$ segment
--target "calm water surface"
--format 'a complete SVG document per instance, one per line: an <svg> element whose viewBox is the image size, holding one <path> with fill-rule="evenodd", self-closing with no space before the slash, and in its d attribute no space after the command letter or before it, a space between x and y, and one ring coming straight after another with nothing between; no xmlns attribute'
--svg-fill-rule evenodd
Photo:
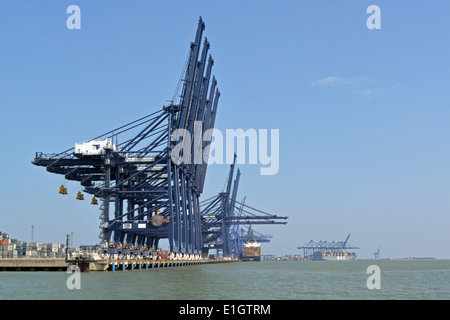
<svg viewBox="0 0 450 320"><path fill-rule="evenodd" d="M450 299L450 260L358 260L354 261L284 261L278 262L272 261L235 263L189 266L173 268L125 271L81 273L81 289L68 290L66 282L70 275L63 272L0 272L0 300L44 299L70 300L83 299L137 299L218 300L226 299L261 300L269 299L274 300L302 299L311 300L338 299L342 300L363 299L446 299ZM366 272L369 265L379 265L381 272L381 289L368 290L366 283L369 276Z"/></svg>

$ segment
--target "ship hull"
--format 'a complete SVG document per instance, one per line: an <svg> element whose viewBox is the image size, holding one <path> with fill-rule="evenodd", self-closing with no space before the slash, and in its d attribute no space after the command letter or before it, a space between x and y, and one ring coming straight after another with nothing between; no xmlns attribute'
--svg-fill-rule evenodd
<svg viewBox="0 0 450 320"><path fill-rule="evenodd" d="M354 256L324 256L323 255L322 260L331 261L351 261L356 259L356 257Z"/></svg>
<svg viewBox="0 0 450 320"><path fill-rule="evenodd" d="M243 256L241 259L241 261L260 261L261 259L261 257L259 256Z"/></svg>
<svg viewBox="0 0 450 320"><path fill-rule="evenodd" d="M316 254L312 256L312 260L317 261L352 261L356 259L356 255L320 255Z"/></svg>

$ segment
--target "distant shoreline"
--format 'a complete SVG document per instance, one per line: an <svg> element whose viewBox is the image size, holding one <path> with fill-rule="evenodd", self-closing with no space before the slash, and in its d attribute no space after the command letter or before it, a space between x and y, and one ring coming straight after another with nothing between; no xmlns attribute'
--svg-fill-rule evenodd
<svg viewBox="0 0 450 320"><path fill-rule="evenodd" d="M370 258L356 259L359 260L385 260L385 261L389 260L396 261L415 260L450 260L450 258L444 258L426 257L408 257L406 258L382 258L376 259Z"/></svg>
<svg viewBox="0 0 450 320"><path fill-rule="evenodd" d="M422 260L450 260L450 258L445 258L425 257L408 257L404 258L380 258L376 259L372 258L357 258L352 261L409 261L415 260L413 261ZM279 259L263 259L260 261L313 261L308 259L300 260L295 259L291 260L288 260L281 258Z"/></svg>

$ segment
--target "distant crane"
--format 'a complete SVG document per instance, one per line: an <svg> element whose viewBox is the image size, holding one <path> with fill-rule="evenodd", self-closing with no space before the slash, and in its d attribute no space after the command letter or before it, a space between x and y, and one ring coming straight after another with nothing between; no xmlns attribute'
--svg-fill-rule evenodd
<svg viewBox="0 0 450 320"><path fill-rule="evenodd" d="M379 249L375 252L374 253L374 257L375 259L379 259L380 257L380 247L377 248Z"/></svg>
<svg viewBox="0 0 450 320"><path fill-rule="evenodd" d="M322 253L322 252L326 251L330 252L334 254L339 254L347 252L347 250L352 249L359 249L359 247L356 247L347 242L349 241L350 233L344 241L331 241L333 242L323 241L315 242L312 240L300 247L296 247L299 249L303 249L304 253L303 255L305 258L312 257L316 254Z"/></svg>
<svg viewBox="0 0 450 320"><path fill-rule="evenodd" d="M242 229L235 227L241 225L268 224L285 224L288 222L276 220L285 220L288 218L267 213L249 206L243 202L236 201L236 198L240 176L240 171L238 168L232 189L232 187L235 165L236 156L235 154L233 163L231 164L225 191L219 193L218 195L205 200L200 203L202 222L202 242L203 246L202 251L202 255L208 255L208 251L211 249L221 250L224 257L235 256L242 246L244 238L249 236L244 234ZM237 211L236 206L240 206Z"/></svg>

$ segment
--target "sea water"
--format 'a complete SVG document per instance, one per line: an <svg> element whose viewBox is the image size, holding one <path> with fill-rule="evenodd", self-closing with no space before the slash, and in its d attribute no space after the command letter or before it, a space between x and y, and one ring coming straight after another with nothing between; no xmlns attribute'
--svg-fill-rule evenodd
<svg viewBox="0 0 450 320"><path fill-rule="evenodd" d="M238 262L151 269L79 273L78 288L73 286L69 278L75 274L63 272L0 272L0 300L22 300L26 299L41 300L91 300L141 299L150 300L227 300L231 299L250 300L373 300L450 299L450 260L421 259L409 260L366 260L344 261L280 261ZM368 286L371 266L377 266L379 270L378 279L379 289Z"/></svg>

